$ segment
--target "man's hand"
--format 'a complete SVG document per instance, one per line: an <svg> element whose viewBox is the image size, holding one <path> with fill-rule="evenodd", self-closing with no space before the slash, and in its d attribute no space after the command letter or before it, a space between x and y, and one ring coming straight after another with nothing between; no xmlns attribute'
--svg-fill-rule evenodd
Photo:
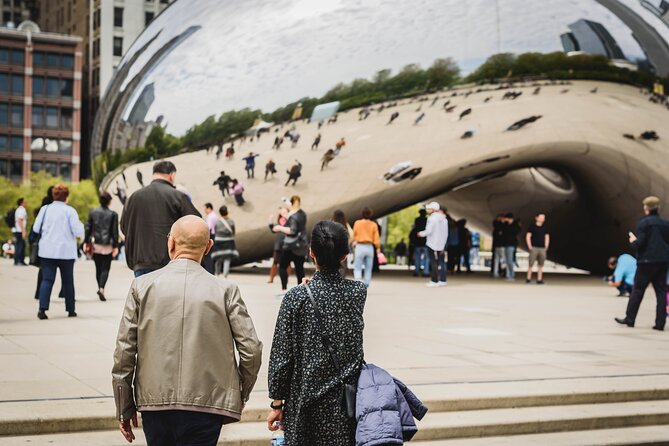
<svg viewBox="0 0 669 446"><path fill-rule="evenodd" d="M135 413L130 420L119 421L119 428L122 434L130 444L136 438L133 432L132 427L138 427L137 413ZM131 423L132 420L132 425Z"/></svg>
<svg viewBox="0 0 669 446"><path fill-rule="evenodd" d="M23 230L22 233L22 239L25 240L26 240L27 236L27 234L25 230Z"/></svg>
<svg viewBox="0 0 669 446"><path fill-rule="evenodd" d="M276 431L278 428L272 425L275 421L283 422L283 410L279 409L274 409L270 411L270 412L267 419L268 425L268 429L271 431Z"/></svg>
<svg viewBox="0 0 669 446"><path fill-rule="evenodd" d="M628 234L629 240L630 243L634 243L637 239L637 238L633 232L629 232Z"/></svg>
<svg viewBox="0 0 669 446"><path fill-rule="evenodd" d="M117 257L119 253L119 249L117 248L113 248L112 253L112 257Z"/></svg>

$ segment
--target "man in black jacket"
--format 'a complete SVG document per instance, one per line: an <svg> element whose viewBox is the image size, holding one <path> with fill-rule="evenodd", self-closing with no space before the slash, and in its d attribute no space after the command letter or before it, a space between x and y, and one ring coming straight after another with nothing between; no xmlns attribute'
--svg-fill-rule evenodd
<svg viewBox="0 0 669 446"><path fill-rule="evenodd" d="M124 208L120 224L121 230L125 235L126 259L128 267L132 269L136 277L161 268L168 264L170 260L167 247L167 239L171 226L180 218L186 215L192 215L201 216L185 194L175 188L176 167L171 161L159 161L153 165L153 179L150 185L136 191L128 199Z"/></svg>
<svg viewBox="0 0 669 446"><path fill-rule="evenodd" d="M659 216L659 198L650 196L643 200L645 217L641 219L638 225L636 234L629 232L629 242L638 249L637 269L632 292L629 299L625 318L615 318L616 322L630 327L634 326L636 318L646 287L652 283L657 298L656 321L653 329L660 331L664 330L667 315L666 302L667 286L666 281L669 264L669 222Z"/></svg>

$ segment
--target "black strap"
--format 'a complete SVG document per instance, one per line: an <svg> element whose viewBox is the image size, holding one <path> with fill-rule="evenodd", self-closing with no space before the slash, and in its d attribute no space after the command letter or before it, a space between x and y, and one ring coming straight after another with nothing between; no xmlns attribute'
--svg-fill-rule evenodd
<svg viewBox="0 0 669 446"><path fill-rule="evenodd" d="M327 348L337 373L339 375L341 374L341 370L330 340L326 337L325 332L324 326L322 320L322 316L319 308L315 300L312 292L309 286L305 285L308 294L315 312L316 319L320 329L323 343Z"/></svg>
<svg viewBox="0 0 669 446"><path fill-rule="evenodd" d="M38 234L42 235L41 234L44 222L46 218L46 216L48 209L49 205L46 205L45 207L45 211L43 215L43 218L41 222Z"/></svg>

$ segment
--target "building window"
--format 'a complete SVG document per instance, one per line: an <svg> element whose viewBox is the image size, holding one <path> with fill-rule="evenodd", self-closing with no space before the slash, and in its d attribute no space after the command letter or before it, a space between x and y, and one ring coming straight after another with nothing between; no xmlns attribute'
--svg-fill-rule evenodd
<svg viewBox="0 0 669 446"><path fill-rule="evenodd" d="M59 141L59 151L66 154L70 154L72 151L72 141L70 140L66 140L62 139L60 140Z"/></svg>
<svg viewBox="0 0 669 446"><path fill-rule="evenodd" d="M6 48L0 48L0 63L3 64L8 64L9 62L9 50Z"/></svg>
<svg viewBox="0 0 669 446"><path fill-rule="evenodd" d="M160 3L163 4L168 4L169 2L169 0L160 0Z"/></svg>
<svg viewBox="0 0 669 446"><path fill-rule="evenodd" d="M47 53L47 66L52 67L59 67L60 65L60 58L58 53Z"/></svg>
<svg viewBox="0 0 669 446"><path fill-rule="evenodd" d="M33 96L37 96L40 97L44 96L44 78L42 77L33 77Z"/></svg>
<svg viewBox="0 0 669 446"><path fill-rule="evenodd" d="M5 176L7 176L8 172L7 173L8 165L8 161L5 159L0 159L0 175Z"/></svg>
<svg viewBox="0 0 669 446"><path fill-rule="evenodd" d="M8 146L8 137L5 135L0 135L0 151L7 151L9 147Z"/></svg>
<svg viewBox="0 0 669 446"><path fill-rule="evenodd" d="M0 73L0 93L9 93L9 75L4 73Z"/></svg>
<svg viewBox="0 0 669 446"><path fill-rule="evenodd" d="M33 65L36 66L43 66L45 63L45 53L40 51L34 51L33 54Z"/></svg>
<svg viewBox="0 0 669 446"><path fill-rule="evenodd" d="M10 109L11 113L10 114L10 126L16 128L23 128L23 122L24 124L23 115L23 104L11 104Z"/></svg>
<svg viewBox="0 0 669 446"><path fill-rule="evenodd" d="M99 85L99 68L94 68L93 72L92 73L92 83L93 87L95 87Z"/></svg>
<svg viewBox="0 0 669 446"><path fill-rule="evenodd" d="M10 160L9 163L10 170L9 174L11 179L16 180L18 180L22 179L23 175L23 161L21 160Z"/></svg>
<svg viewBox="0 0 669 446"><path fill-rule="evenodd" d="M100 41L99 39L95 39L93 43L93 57L95 58L99 57L100 53Z"/></svg>
<svg viewBox="0 0 669 446"><path fill-rule="evenodd" d="M49 97L58 97L60 88L59 87L59 79L57 78L53 78L50 77L46 78L46 96Z"/></svg>
<svg viewBox="0 0 669 446"><path fill-rule="evenodd" d="M146 26L153 20L155 15L154 12L145 11L145 26Z"/></svg>
<svg viewBox="0 0 669 446"><path fill-rule="evenodd" d="M44 170L50 174L52 176L57 176L57 163L52 161L45 161L44 164Z"/></svg>
<svg viewBox="0 0 669 446"><path fill-rule="evenodd" d="M20 49L12 49L11 54L11 60L12 64L18 65L22 65L24 64L25 56L24 50Z"/></svg>
<svg viewBox="0 0 669 446"><path fill-rule="evenodd" d="M50 129L57 129L58 127L58 108L56 107L46 107L46 127Z"/></svg>
<svg viewBox="0 0 669 446"><path fill-rule="evenodd" d="M33 172L33 173L41 171L43 167L43 165L41 161L32 161L31 164L31 172Z"/></svg>
<svg viewBox="0 0 669 446"><path fill-rule="evenodd" d="M60 110L60 127L62 130L66 130L71 131L72 129L72 109L67 108L63 108L61 109Z"/></svg>
<svg viewBox="0 0 669 446"><path fill-rule="evenodd" d="M11 79L12 89L12 93L15 95L19 96L23 96L24 92L24 77L21 75L13 75Z"/></svg>
<svg viewBox="0 0 669 446"><path fill-rule="evenodd" d="M44 139L40 137L33 138L33 139L31 143L31 151L43 151L45 147Z"/></svg>
<svg viewBox="0 0 669 446"><path fill-rule="evenodd" d="M59 175L63 180L67 181L71 181L72 168L70 163L60 163L59 168Z"/></svg>
<svg viewBox="0 0 669 446"><path fill-rule="evenodd" d="M119 7L114 7L114 26L117 27L123 27L123 8Z"/></svg>
<svg viewBox="0 0 669 446"><path fill-rule="evenodd" d="M7 127L8 125L8 111L9 105L6 103L0 103L0 127Z"/></svg>
<svg viewBox="0 0 669 446"><path fill-rule="evenodd" d="M36 105L33 105L32 110L32 128L44 128L45 123L44 120L44 107Z"/></svg>
<svg viewBox="0 0 669 446"><path fill-rule="evenodd" d="M10 139L10 150L13 152L23 152L23 137L21 136L11 136Z"/></svg>
<svg viewBox="0 0 669 446"><path fill-rule="evenodd" d="M119 57L123 55L123 38L121 37L114 37L113 42L113 55L115 56L119 56Z"/></svg>
<svg viewBox="0 0 669 446"><path fill-rule="evenodd" d="M61 92L60 90L61 97L68 98L72 98L73 94L73 80L71 79L61 79Z"/></svg>
<svg viewBox="0 0 669 446"><path fill-rule="evenodd" d="M73 69L74 67L74 56L70 54L63 54L61 57L61 66L66 69Z"/></svg>

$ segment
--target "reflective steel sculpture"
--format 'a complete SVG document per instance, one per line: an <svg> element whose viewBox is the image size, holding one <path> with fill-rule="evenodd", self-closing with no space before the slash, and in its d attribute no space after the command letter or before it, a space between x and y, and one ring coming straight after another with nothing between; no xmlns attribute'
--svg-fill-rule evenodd
<svg viewBox="0 0 669 446"><path fill-rule="evenodd" d="M271 256L273 237L267 228L267 214L275 213L283 197L300 194L311 224L328 217L340 207L354 220L363 206L373 207L377 216L435 197L480 228L487 229L497 211L514 211L528 224L536 210L546 210L554 242L548 256L569 266L600 270L608 256L627 249L626 236L640 214L640 199L651 192L669 201L667 127L669 112L660 97L645 93L655 80L669 75L669 27L644 2L613 0L564 0L547 2L430 0L375 2L286 0L239 2L212 0L177 0L151 23L122 60L101 104L91 142L95 155L102 156L99 168L110 170L122 161L171 156L178 169L178 179L199 206L210 200L216 207L225 201L214 181L222 170L243 183L245 204L239 207L227 198L238 229L238 246L244 262ZM255 179L247 179L243 157L257 152ZM298 160L302 167L296 185L285 186L288 171ZM125 168L150 176L150 160ZM102 187L112 190L121 168L106 177ZM271 158L278 172L265 178L265 166ZM515 58L503 53L555 53L549 56L528 54ZM129 192L140 186L127 174Z"/></svg>

